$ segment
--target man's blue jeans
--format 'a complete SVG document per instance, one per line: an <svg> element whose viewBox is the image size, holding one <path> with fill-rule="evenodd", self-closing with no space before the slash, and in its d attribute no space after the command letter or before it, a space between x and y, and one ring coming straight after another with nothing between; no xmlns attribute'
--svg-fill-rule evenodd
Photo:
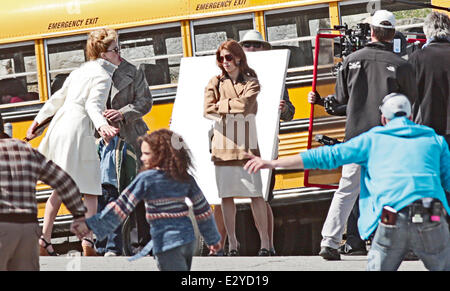
<svg viewBox="0 0 450 291"><path fill-rule="evenodd" d="M196 244L196 240L195 240L187 244L182 245L161 253L155 254L156 259L158 268L161 271L189 271L191 267L193 255L195 250Z"/></svg>
<svg viewBox="0 0 450 291"><path fill-rule="evenodd" d="M122 255L122 230L119 226L114 232L107 236L107 238L101 241L96 241L95 245L97 253L102 255L108 252L113 252L117 255ZM111 185L105 184L102 187L102 196L98 196L98 212L101 212L107 204L117 199L119 195L117 188Z"/></svg>
<svg viewBox="0 0 450 291"><path fill-rule="evenodd" d="M450 270L450 239L449 228L444 215L441 215L440 222L431 222L428 215L423 215L423 223L412 223L408 215L408 208L405 208L398 212L396 225L386 225L380 222L376 231L368 256L367 270L372 271L394 271L398 269L406 254L411 250L420 258L428 270Z"/></svg>

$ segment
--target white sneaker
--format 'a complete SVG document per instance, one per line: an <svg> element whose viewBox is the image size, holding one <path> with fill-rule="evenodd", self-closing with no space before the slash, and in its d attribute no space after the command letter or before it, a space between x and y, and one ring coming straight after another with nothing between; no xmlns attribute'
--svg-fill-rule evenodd
<svg viewBox="0 0 450 291"><path fill-rule="evenodd" d="M105 253L104 256L107 257L112 257L117 256L117 254L111 251L109 251Z"/></svg>

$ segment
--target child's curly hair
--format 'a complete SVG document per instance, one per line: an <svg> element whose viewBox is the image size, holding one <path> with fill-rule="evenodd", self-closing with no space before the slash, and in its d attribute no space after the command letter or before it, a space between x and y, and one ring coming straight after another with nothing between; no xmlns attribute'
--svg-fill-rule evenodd
<svg viewBox="0 0 450 291"><path fill-rule="evenodd" d="M148 170L157 167L164 171L175 180L180 181L187 181L189 178L189 168L193 167L192 162L191 153L184 142L181 136L167 129L161 129L148 134L147 134L139 138L140 145L145 141L150 147L154 155L148 167L143 167L142 170Z"/></svg>

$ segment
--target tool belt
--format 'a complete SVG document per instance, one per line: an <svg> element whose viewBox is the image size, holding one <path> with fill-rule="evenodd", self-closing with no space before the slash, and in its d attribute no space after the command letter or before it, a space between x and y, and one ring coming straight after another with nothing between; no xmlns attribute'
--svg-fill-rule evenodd
<svg viewBox="0 0 450 291"><path fill-rule="evenodd" d="M439 222L444 213L444 209L442 203L438 199L430 198L423 198L418 200L417 200L400 210L400 212L406 215L412 223L422 223L426 221L435 222Z"/></svg>

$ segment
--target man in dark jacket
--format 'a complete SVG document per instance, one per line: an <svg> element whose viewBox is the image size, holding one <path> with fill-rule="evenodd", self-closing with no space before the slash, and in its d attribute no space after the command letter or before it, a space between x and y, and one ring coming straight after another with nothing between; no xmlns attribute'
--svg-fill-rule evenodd
<svg viewBox="0 0 450 291"><path fill-rule="evenodd" d="M347 104L346 113L347 117L345 135L346 142L358 135L367 131L376 126L381 125L379 107L384 96L394 92L406 95L412 104L418 95L412 66L398 56L393 53L393 47L391 42L395 34L395 17L391 12L384 10L379 10L371 17L371 42L366 47L351 54L345 59L338 74L336 85L336 100L341 104ZM360 166L356 164L343 165L339 188L335 193L322 232L321 250L319 255L328 260L341 260L338 250L347 219L347 243L341 246L340 253L345 254L363 255L367 253L364 242L360 237L357 227L357 220L359 213L357 200L360 190ZM310 103L324 104L314 93L310 92L308 99ZM349 218L351 211L353 215Z"/></svg>
<svg viewBox="0 0 450 291"><path fill-rule="evenodd" d="M416 123L426 125L434 129L436 133L445 137L448 144L450 141L450 119L449 115L450 97L450 22L448 15L434 11L426 17L423 28L427 38L427 42L421 50L417 50L410 56L409 61L413 66L415 70L415 76L418 88L418 98L413 105L413 118Z"/></svg>

